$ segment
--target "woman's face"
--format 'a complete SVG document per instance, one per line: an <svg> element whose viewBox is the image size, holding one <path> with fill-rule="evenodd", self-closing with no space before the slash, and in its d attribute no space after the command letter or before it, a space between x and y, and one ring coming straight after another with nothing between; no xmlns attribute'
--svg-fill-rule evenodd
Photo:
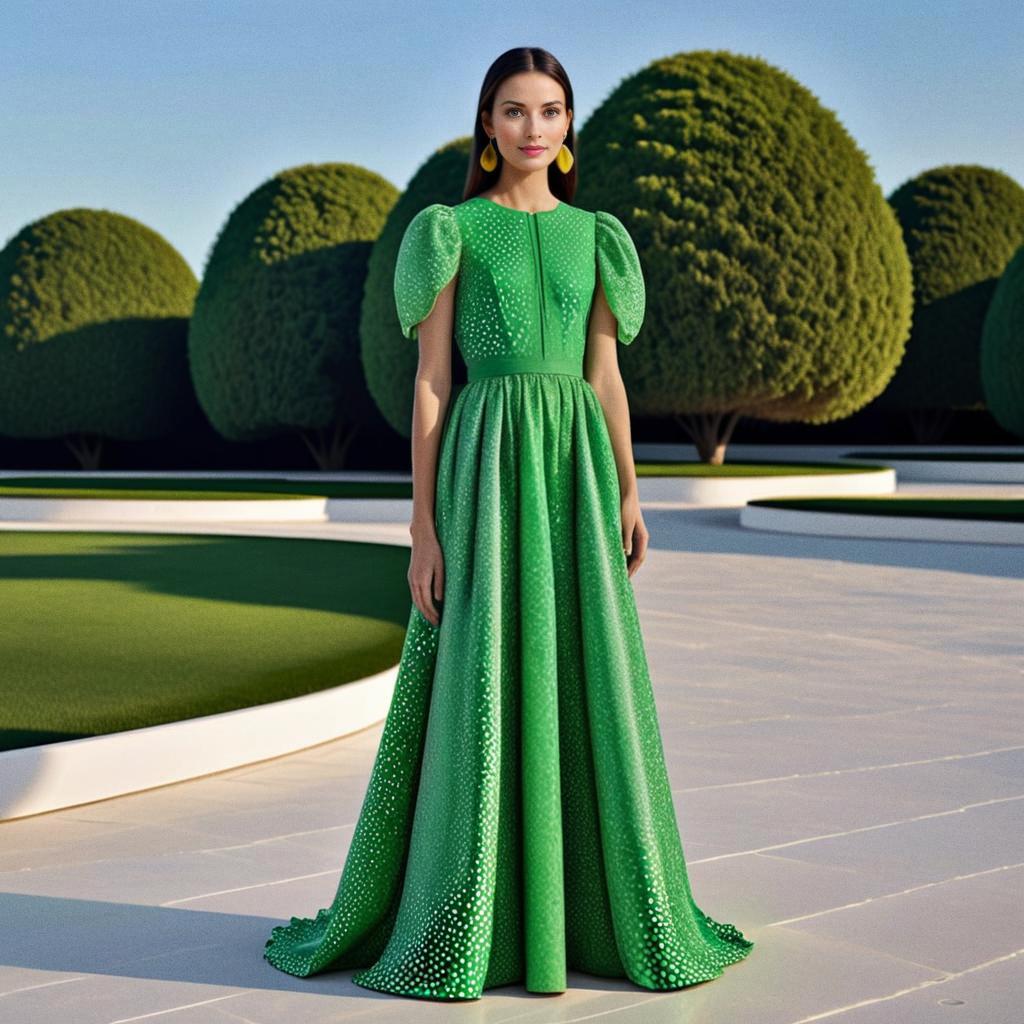
<svg viewBox="0 0 1024 1024"><path fill-rule="evenodd" d="M542 72L531 71L517 74L504 80L496 91L492 115L487 110L481 113L483 127L499 151L503 160L517 169L527 173L544 168L554 160L568 132L573 113L565 108L564 90L558 82Z"/></svg>

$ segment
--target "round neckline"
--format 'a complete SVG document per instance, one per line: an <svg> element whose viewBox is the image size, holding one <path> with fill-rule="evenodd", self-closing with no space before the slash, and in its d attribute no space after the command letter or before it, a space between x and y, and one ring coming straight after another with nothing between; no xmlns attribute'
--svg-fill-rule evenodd
<svg viewBox="0 0 1024 1024"><path fill-rule="evenodd" d="M509 207L498 203L488 197L482 195L478 195L471 198L481 200L491 205L510 212L530 217L553 213L557 211L565 204L559 199L557 205L549 210L531 211L520 210L517 208Z"/></svg>

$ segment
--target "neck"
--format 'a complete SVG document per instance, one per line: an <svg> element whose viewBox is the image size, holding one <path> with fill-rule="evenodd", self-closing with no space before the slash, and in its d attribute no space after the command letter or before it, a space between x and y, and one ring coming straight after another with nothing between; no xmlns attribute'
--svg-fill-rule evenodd
<svg viewBox="0 0 1024 1024"><path fill-rule="evenodd" d="M559 202L549 187L547 168L527 174L517 173L506 165L497 183L485 193L488 197L508 206L530 211L551 209Z"/></svg>

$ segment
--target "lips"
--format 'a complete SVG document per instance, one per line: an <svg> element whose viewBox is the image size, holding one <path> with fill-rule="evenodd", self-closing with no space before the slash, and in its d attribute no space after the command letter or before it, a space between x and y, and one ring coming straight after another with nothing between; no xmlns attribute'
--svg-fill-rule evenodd
<svg viewBox="0 0 1024 1024"><path fill-rule="evenodd" d="M520 147L522 151L530 155L535 155L544 151L546 147Z"/></svg>

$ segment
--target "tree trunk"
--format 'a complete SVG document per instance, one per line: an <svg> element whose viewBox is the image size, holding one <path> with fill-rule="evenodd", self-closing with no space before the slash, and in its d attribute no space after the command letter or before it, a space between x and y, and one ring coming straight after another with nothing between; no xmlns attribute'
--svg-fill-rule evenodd
<svg viewBox="0 0 1024 1024"><path fill-rule="evenodd" d="M345 463L348 450L359 429L359 426L349 426L339 416L330 427L313 430L300 430L299 434L306 445L318 468L323 471L330 471L342 469Z"/></svg>
<svg viewBox="0 0 1024 1024"><path fill-rule="evenodd" d="M700 461L713 465L723 465L725 452L741 414L735 410L730 412L722 412L676 415L673 419L682 427L696 447Z"/></svg>
<svg viewBox="0 0 1024 1024"><path fill-rule="evenodd" d="M915 441L920 444L939 444L947 431L953 417L953 410L946 408L922 408L908 411L908 416Z"/></svg>
<svg viewBox="0 0 1024 1024"><path fill-rule="evenodd" d="M80 433L73 435L69 435L64 438L66 445L77 460L82 470L94 470L99 467L102 450L103 438L97 434Z"/></svg>

